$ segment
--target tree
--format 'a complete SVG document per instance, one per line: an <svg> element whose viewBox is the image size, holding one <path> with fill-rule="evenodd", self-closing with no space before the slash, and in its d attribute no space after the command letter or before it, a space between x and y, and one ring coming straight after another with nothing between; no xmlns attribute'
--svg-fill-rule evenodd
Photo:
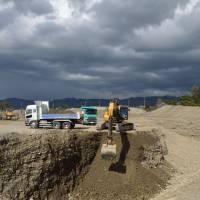
<svg viewBox="0 0 200 200"><path fill-rule="evenodd" d="M1 101L0 104L0 109L1 111L5 111L11 107L9 103L5 101Z"/></svg>
<svg viewBox="0 0 200 200"><path fill-rule="evenodd" d="M180 105L187 106L197 106L198 105L194 97L192 96L182 96L180 99Z"/></svg>
<svg viewBox="0 0 200 200"><path fill-rule="evenodd" d="M192 96L198 100L200 101L200 86L194 85L192 88Z"/></svg>

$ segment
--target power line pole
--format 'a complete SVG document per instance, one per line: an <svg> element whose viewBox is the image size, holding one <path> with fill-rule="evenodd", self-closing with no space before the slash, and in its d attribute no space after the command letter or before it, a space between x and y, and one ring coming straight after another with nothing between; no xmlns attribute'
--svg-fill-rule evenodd
<svg viewBox="0 0 200 200"><path fill-rule="evenodd" d="M22 115L22 102L20 102L20 111Z"/></svg>
<svg viewBox="0 0 200 200"><path fill-rule="evenodd" d="M146 108L146 98L144 96L144 108Z"/></svg>

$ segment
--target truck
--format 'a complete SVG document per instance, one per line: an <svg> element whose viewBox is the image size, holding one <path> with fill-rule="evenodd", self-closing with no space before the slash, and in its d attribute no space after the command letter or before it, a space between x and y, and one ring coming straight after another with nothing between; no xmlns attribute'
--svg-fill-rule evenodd
<svg viewBox="0 0 200 200"><path fill-rule="evenodd" d="M97 108L93 106L81 106L81 114L83 117L83 124L86 125L96 125L97 123Z"/></svg>
<svg viewBox="0 0 200 200"><path fill-rule="evenodd" d="M29 105L26 107L25 116L25 124L26 126L30 126L30 128L37 128L41 127L45 128L64 129L72 129L74 128L76 124L86 124L87 121L90 125L91 123L96 121L96 119L94 119L94 115L87 114L89 109L90 114L93 110L97 111L95 110L97 109L89 107L84 109L85 108L81 108L81 114L79 113L59 114L55 114L49 113L49 102L47 101L35 101L35 105ZM89 119L92 117L92 120Z"/></svg>

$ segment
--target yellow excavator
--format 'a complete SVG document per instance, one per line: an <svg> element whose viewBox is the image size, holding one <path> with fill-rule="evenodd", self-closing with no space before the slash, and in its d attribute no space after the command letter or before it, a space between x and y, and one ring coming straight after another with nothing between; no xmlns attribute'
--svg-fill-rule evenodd
<svg viewBox="0 0 200 200"><path fill-rule="evenodd" d="M128 114L129 108L126 106L121 106L119 105L119 101L116 99L109 101L109 105L105 111L103 115L104 122L98 128L98 130L101 130L108 129L108 134L106 140L107 141L103 144L102 145L101 152L101 156L103 159L110 160L114 159L116 156L116 145L113 139L112 132L113 134L113 129L122 134L127 131L133 130L135 124L131 123L125 121L128 120Z"/></svg>
<svg viewBox="0 0 200 200"><path fill-rule="evenodd" d="M2 118L6 120L18 120L19 118L19 116L13 112L11 111L6 111L3 116Z"/></svg>

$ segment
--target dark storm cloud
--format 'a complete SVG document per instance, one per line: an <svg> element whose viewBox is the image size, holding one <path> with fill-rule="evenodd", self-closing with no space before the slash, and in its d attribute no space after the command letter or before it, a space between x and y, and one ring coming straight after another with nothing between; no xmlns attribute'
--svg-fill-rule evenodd
<svg viewBox="0 0 200 200"><path fill-rule="evenodd" d="M104 0L94 6L94 16L99 19L100 24L104 27L110 28L111 27L120 31L132 30L138 27L150 25L159 24L164 19L173 17L174 13L174 9L179 5L183 5L189 1L185 0L166 1L154 0L142 0L138 1L134 0L123 1L119 0Z"/></svg>
<svg viewBox="0 0 200 200"><path fill-rule="evenodd" d="M136 1L130 0L123 1L115 0L67 0L35 0L31 1L27 0L0 1L0 42L1 46L0 51L0 78L1 82L0 87L3 97L18 96L30 98L55 98L71 96L80 97L104 97L117 96L121 97L143 95L160 95L169 94L178 95L188 91L193 84L199 83L200 63L200 52L198 36L200 31L198 24L200 13L200 8L198 1L180 0L173 1L147 0Z"/></svg>

